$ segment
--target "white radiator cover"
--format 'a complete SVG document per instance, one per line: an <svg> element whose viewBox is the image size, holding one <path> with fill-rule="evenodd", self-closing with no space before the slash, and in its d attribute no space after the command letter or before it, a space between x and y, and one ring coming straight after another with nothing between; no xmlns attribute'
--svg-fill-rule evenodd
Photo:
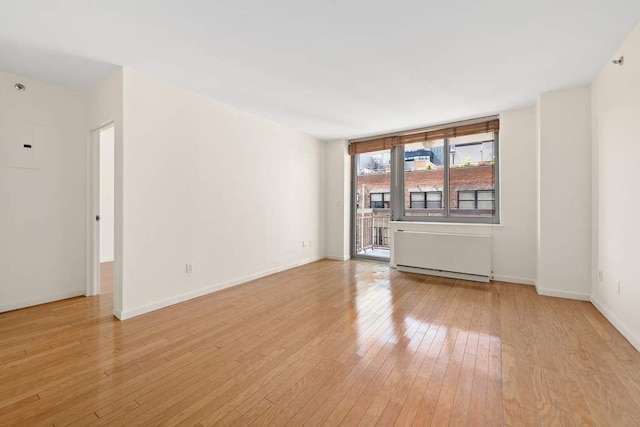
<svg viewBox="0 0 640 427"><path fill-rule="evenodd" d="M491 277L492 240L491 235L441 233L408 231L395 231L394 236L393 247L396 267L400 270L419 273L430 274L488 282Z"/></svg>

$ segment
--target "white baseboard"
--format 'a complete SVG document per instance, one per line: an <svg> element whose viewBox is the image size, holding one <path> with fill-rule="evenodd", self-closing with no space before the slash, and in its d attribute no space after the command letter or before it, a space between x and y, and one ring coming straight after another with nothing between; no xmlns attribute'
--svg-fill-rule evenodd
<svg viewBox="0 0 640 427"><path fill-rule="evenodd" d="M530 279L512 276L496 275L492 276L492 280L503 282L513 283L527 285L535 286L535 281L534 279Z"/></svg>
<svg viewBox="0 0 640 427"><path fill-rule="evenodd" d="M555 297L571 299L585 301L590 301L592 297L588 294L585 294L576 292L550 289L541 288L536 285L536 290L539 295Z"/></svg>
<svg viewBox="0 0 640 427"><path fill-rule="evenodd" d="M12 303L0 304L0 313L47 303L79 296L84 296L85 292L85 288L81 290L69 291L55 294L47 296L43 296L36 298L21 301Z"/></svg>
<svg viewBox="0 0 640 427"><path fill-rule="evenodd" d="M115 258L111 257L110 258L100 259L99 263L113 262Z"/></svg>
<svg viewBox="0 0 640 427"><path fill-rule="evenodd" d="M620 321L608 310L605 307L598 299L592 296L591 298L591 302L600 313L622 334L637 351L640 351L640 338L633 335L627 327Z"/></svg>
<svg viewBox="0 0 640 427"><path fill-rule="evenodd" d="M173 297L148 304L139 307L118 312L114 311L114 315L120 320L124 320L153 311L176 304L205 295L267 276L283 271L303 265L318 261L325 257L315 257L313 258L304 260L288 265L274 268L221 283L189 292L177 295Z"/></svg>
<svg viewBox="0 0 640 427"><path fill-rule="evenodd" d="M443 277L466 280L476 282L480 282L489 283L489 276L484 276L476 275L460 273L446 271L434 270L422 268L403 266L402 265L396 267L398 271L419 274L434 276Z"/></svg>
<svg viewBox="0 0 640 427"><path fill-rule="evenodd" d="M324 258L328 259L340 261L346 261L350 259L351 258L350 256L338 255L330 255L328 254L324 256L326 257Z"/></svg>

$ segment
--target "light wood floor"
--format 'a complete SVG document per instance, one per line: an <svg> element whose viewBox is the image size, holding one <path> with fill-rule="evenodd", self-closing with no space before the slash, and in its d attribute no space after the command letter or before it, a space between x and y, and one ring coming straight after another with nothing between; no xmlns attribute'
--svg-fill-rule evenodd
<svg viewBox="0 0 640 427"><path fill-rule="evenodd" d="M364 262L338 262L324 260L119 323L111 317L111 296L103 284L103 296L73 299L0 314L0 425L47 425L192 425L229 424L248 425L437 425L640 425L640 356L589 303L537 296L532 287L499 283L471 286L460 281L399 273L384 265Z"/></svg>
<svg viewBox="0 0 640 427"><path fill-rule="evenodd" d="M100 264L100 294L109 294L108 298L112 299L113 285L113 262L104 262Z"/></svg>

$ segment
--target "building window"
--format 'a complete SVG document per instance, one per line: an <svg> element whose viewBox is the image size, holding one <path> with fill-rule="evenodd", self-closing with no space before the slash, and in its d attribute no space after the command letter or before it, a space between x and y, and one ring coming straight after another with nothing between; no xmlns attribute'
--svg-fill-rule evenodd
<svg viewBox="0 0 640 427"><path fill-rule="evenodd" d="M410 209L442 209L442 191L429 191L427 192L410 192Z"/></svg>
<svg viewBox="0 0 640 427"><path fill-rule="evenodd" d="M388 209L390 206L390 201L391 201L389 191L384 193L370 193L370 204L371 208L376 209Z"/></svg>
<svg viewBox="0 0 640 427"><path fill-rule="evenodd" d="M495 190L465 190L463 191L458 191L458 209L465 210L493 210L495 207Z"/></svg>

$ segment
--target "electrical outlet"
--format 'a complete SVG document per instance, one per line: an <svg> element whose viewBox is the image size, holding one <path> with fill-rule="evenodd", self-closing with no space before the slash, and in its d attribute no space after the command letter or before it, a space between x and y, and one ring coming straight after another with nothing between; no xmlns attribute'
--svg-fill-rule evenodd
<svg viewBox="0 0 640 427"><path fill-rule="evenodd" d="M303 248L306 247L306 241L303 240L302 242L302 246Z"/></svg>
<svg viewBox="0 0 640 427"><path fill-rule="evenodd" d="M190 263L186 263L185 266L185 272L188 274L192 273L192 264Z"/></svg>

